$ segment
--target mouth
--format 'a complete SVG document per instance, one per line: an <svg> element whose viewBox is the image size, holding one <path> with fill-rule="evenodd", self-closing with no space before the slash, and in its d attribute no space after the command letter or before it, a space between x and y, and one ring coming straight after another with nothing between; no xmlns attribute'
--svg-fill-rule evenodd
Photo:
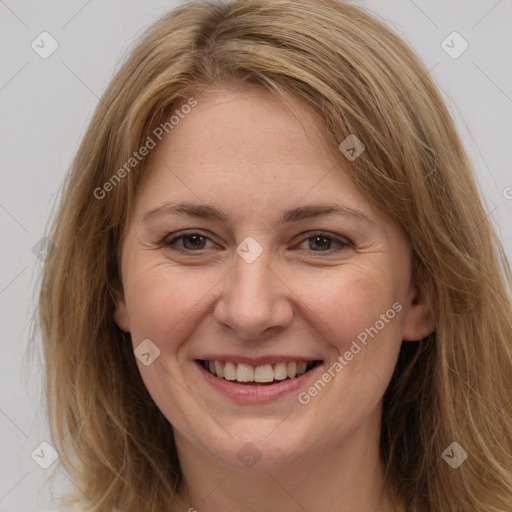
<svg viewBox="0 0 512 512"><path fill-rule="evenodd" d="M196 361L204 370L214 377L237 384L249 386L270 386L297 379L322 364L322 360L302 361L284 361L271 364L264 364L256 366L250 364L216 360L202 360L200 359Z"/></svg>

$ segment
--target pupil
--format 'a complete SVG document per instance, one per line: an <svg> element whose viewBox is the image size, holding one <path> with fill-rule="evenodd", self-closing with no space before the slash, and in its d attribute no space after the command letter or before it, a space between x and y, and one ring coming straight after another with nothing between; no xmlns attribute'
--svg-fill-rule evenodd
<svg viewBox="0 0 512 512"><path fill-rule="evenodd" d="M187 249L196 248L202 248L204 244L204 237L199 235L189 235L185 237L184 237L183 241L184 245ZM191 245L186 243L189 242L192 241ZM189 245L189 247L186 246Z"/></svg>
<svg viewBox="0 0 512 512"><path fill-rule="evenodd" d="M310 249L315 249L314 245L316 248L325 249L329 249L330 247L330 241L331 240L326 237L322 236L316 236L311 238L309 243ZM313 243L310 242L313 241ZM320 243L317 242L320 241Z"/></svg>

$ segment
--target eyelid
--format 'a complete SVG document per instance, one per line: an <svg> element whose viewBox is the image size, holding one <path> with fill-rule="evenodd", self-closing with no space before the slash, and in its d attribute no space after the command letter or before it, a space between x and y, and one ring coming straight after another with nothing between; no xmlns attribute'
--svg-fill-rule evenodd
<svg viewBox="0 0 512 512"><path fill-rule="evenodd" d="M294 245L296 246L300 245L312 237L319 236L327 238L338 244L338 249L329 249L325 251L307 251L320 254L325 253L330 254L346 248L353 248L354 244L347 238L342 236L323 231L311 231L297 235L302 237L298 243ZM166 247L170 247L178 240L187 236L200 235L218 246L218 244L211 237L209 232L198 229L189 229L167 235L162 241L162 245ZM175 251L189 254L196 253L200 253L207 249L192 250L186 249L174 248Z"/></svg>
<svg viewBox="0 0 512 512"><path fill-rule="evenodd" d="M210 237L210 234L206 231L204 231L200 229L188 229L169 234L162 240L165 242L170 242L182 236L198 234L205 237Z"/></svg>
<svg viewBox="0 0 512 512"><path fill-rule="evenodd" d="M321 231L316 230L318 231L311 231L304 233L308 235L306 238L309 238L315 236L324 236L332 239L338 241L338 242L352 245L352 242L346 237L341 235L337 235L333 233L325 231Z"/></svg>
<svg viewBox="0 0 512 512"><path fill-rule="evenodd" d="M310 238L317 236L324 237L329 239L335 243L339 245L338 249L330 249L326 251L308 251L315 253L330 253L335 252L344 248L353 248L354 244L347 238L340 235L336 235L329 232L321 231L313 231L307 232L299 235L303 237L300 242L295 245L300 245L306 241Z"/></svg>
<svg viewBox="0 0 512 512"><path fill-rule="evenodd" d="M170 246L174 244L178 239L186 237L186 236L199 235L207 239L216 245L219 245L212 238L209 232L198 229L189 229L170 234L165 237L162 241L162 246ZM175 250L189 253L196 252L200 252L205 249L194 251L189 250L185 249L175 249Z"/></svg>

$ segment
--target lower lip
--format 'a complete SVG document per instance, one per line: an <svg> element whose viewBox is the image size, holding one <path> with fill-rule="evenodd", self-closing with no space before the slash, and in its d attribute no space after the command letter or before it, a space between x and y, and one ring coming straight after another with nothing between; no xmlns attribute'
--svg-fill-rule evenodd
<svg viewBox="0 0 512 512"><path fill-rule="evenodd" d="M240 384L235 381L230 381L214 376L205 369L197 360L196 363L202 375L207 382L218 391L224 395L238 402L245 403L260 403L272 401L278 399L295 391L305 384L305 382L315 375L318 370L324 365L320 364L300 376L292 379L287 379L275 384L261 386Z"/></svg>

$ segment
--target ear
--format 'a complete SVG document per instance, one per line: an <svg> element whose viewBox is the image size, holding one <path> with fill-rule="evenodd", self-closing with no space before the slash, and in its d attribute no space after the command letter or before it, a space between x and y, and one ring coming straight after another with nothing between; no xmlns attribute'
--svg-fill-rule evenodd
<svg viewBox="0 0 512 512"><path fill-rule="evenodd" d="M411 285L404 306L405 313L402 331L402 339L405 341L418 341L424 338L433 332L436 327L436 323L434 314L426 298L426 295L415 285Z"/></svg>
<svg viewBox="0 0 512 512"><path fill-rule="evenodd" d="M122 285L119 280L116 280L114 287L114 296L115 308L113 317L115 322L122 331L126 332L130 332L129 321L129 317L123 290Z"/></svg>

